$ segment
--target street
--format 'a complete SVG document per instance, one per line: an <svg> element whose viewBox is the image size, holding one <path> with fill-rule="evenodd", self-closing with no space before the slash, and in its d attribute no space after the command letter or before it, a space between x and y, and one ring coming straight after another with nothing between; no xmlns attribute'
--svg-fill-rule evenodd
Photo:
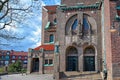
<svg viewBox="0 0 120 80"><path fill-rule="evenodd" d="M53 80L53 75L51 74L42 74L40 75L36 74L32 74L28 75L24 74L23 75L21 74L13 74L11 75L6 75L0 76L0 80Z"/></svg>

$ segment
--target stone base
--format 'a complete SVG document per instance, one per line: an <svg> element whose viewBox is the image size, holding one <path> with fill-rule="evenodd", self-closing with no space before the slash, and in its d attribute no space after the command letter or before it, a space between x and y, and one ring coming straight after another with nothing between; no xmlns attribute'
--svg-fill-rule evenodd
<svg viewBox="0 0 120 80"><path fill-rule="evenodd" d="M114 77L113 80L120 80L120 77Z"/></svg>

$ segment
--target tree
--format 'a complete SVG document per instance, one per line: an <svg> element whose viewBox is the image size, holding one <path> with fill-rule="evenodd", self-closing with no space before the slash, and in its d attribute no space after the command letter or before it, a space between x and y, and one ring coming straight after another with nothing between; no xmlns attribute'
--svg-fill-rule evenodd
<svg viewBox="0 0 120 80"><path fill-rule="evenodd" d="M0 0L0 21L1 25L0 26L0 30L6 28L4 27L9 26L13 27L14 26L15 28L15 22L20 23L24 20L27 15L29 16L30 13L32 13L33 9L37 8L38 10L41 4L41 2L33 2L38 0L33 0L35 1L31 0L32 1L28 0L26 1L31 1L25 4L22 2L25 0Z"/></svg>
<svg viewBox="0 0 120 80"><path fill-rule="evenodd" d="M37 10L41 11L40 10L41 2L40 0L0 0L0 40L5 39L10 40L14 40L12 39L17 40L21 40L25 38L26 37L22 35L21 37L18 33L11 34L10 30L9 32L5 30L2 30L8 27L13 28L17 28L21 26L19 25L23 25L25 21L25 19L30 17L35 14L33 13ZM0 43L0 45L7 45L9 44L4 44Z"/></svg>
<svg viewBox="0 0 120 80"><path fill-rule="evenodd" d="M8 67L8 71L11 72L21 72L22 70L22 62L18 60L17 62L16 60L16 62L9 65Z"/></svg>

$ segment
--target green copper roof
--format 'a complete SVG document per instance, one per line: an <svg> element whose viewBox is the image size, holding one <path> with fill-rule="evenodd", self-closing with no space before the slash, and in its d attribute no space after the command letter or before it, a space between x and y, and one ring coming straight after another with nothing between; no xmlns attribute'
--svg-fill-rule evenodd
<svg viewBox="0 0 120 80"><path fill-rule="evenodd" d="M48 21L45 27L45 29L49 29L50 25L50 21Z"/></svg>
<svg viewBox="0 0 120 80"><path fill-rule="evenodd" d="M75 10L88 9L99 9L99 8L101 4L101 2L98 3L90 5L82 5L70 6L64 6L66 5L62 6L59 6L59 10L60 9L63 11Z"/></svg>
<svg viewBox="0 0 120 80"><path fill-rule="evenodd" d="M116 9L120 10L120 6L117 6Z"/></svg>
<svg viewBox="0 0 120 80"><path fill-rule="evenodd" d="M116 15L115 18L116 20L120 21L120 16Z"/></svg>
<svg viewBox="0 0 120 80"><path fill-rule="evenodd" d="M59 6L59 9L63 11L75 10L88 9L99 9L99 8L101 4L101 2L98 3L90 5L82 5L70 6L64 6L66 5L62 6L64 5Z"/></svg>

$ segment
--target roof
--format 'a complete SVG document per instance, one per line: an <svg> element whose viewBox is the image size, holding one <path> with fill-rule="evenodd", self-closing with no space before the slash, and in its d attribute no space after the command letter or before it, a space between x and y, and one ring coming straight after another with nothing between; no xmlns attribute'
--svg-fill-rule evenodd
<svg viewBox="0 0 120 80"><path fill-rule="evenodd" d="M42 45L35 48L33 49L36 50L40 50L42 48L45 50L54 50L54 45L52 44L48 44L46 45Z"/></svg>
<svg viewBox="0 0 120 80"><path fill-rule="evenodd" d="M44 6L44 8L45 8L49 11L56 11L56 9L58 5L54 5L50 6Z"/></svg>
<svg viewBox="0 0 120 80"><path fill-rule="evenodd" d="M14 51L13 50L12 55L18 56L22 55L20 56L27 56L28 54L28 52L18 51Z"/></svg>
<svg viewBox="0 0 120 80"><path fill-rule="evenodd" d="M27 56L28 54L28 52L20 51L8 50L0 50L0 54L2 52L3 54L3 51L5 56L7 52L10 52L10 55L21 56Z"/></svg>

